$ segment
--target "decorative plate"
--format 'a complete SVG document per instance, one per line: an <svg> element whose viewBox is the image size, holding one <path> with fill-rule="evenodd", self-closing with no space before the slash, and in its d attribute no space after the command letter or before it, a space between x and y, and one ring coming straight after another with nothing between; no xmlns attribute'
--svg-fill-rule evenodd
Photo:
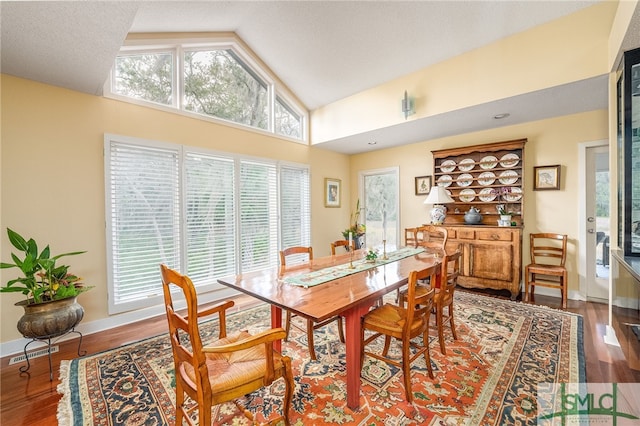
<svg viewBox="0 0 640 426"><path fill-rule="evenodd" d="M468 158L460 161L458 165L458 169L461 171L469 171L473 169L475 165L475 161L469 158Z"/></svg>
<svg viewBox="0 0 640 426"><path fill-rule="evenodd" d="M471 185L471 184L473 180L473 176L469 174L465 173L458 176L457 181L457 185L460 186L465 187Z"/></svg>
<svg viewBox="0 0 640 426"><path fill-rule="evenodd" d="M491 188L483 188L480 192L479 197L481 201L488 202L495 200L497 196L497 194L493 193Z"/></svg>
<svg viewBox="0 0 640 426"><path fill-rule="evenodd" d="M452 177L448 175L441 175L437 180L438 185L443 187L447 187L451 185L452 181Z"/></svg>
<svg viewBox="0 0 640 426"><path fill-rule="evenodd" d="M451 172L455 169L456 165L456 163L452 160L446 160L442 162L440 166L441 171L447 173Z"/></svg>
<svg viewBox="0 0 640 426"><path fill-rule="evenodd" d="M521 188L515 187L511 187L511 192L509 193L503 194L503 198L508 202L515 202L519 201L522 197L522 192Z"/></svg>
<svg viewBox="0 0 640 426"><path fill-rule="evenodd" d="M475 191L472 189L467 188L460 191L459 196L460 201L465 202L470 202L474 200L476 195Z"/></svg>
<svg viewBox="0 0 640 426"><path fill-rule="evenodd" d="M491 169L495 167L498 163L498 159L494 156L486 156L481 159L480 164L481 168L486 169Z"/></svg>
<svg viewBox="0 0 640 426"><path fill-rule="evenodd" d="M500 161L500 164L502 167L509 168L516 166L519 163L520 159L518 155L513 153L508 153L503 156Z"/></svg>
<svg viewBox="0 0 640 426"><path fill-rule="evenodd" d="M501 172L499 176L499 181L504 185L511 185L515 183L518 179L518 173L515 171L511 170L507 170L502 172Z"/></svg>
<svg viewBox="0 0 640 426"><path fill-rule="evenodd" d="M484 186L493 184L495 180L496 176L493 172L488 171L482 173L478 176L478 180L479 184Z"/></svg>

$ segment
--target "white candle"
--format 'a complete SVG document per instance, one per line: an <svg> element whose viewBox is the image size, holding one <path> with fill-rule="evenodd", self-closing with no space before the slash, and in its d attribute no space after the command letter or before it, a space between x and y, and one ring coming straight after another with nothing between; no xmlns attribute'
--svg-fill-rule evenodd
<svg viewBox="0 0 640 426"><path fill-rule="evenodd" d="M383 211L383 219L382 223L383 231L383 240L386 240L386 211Z"/></svg>
<svg viewBox="0 0 640 426"><path fill-rule="evenodd" d="M349 247L351 250L352 244L352 233L350 230L349 235L349 239L348 244L349 242Z"/></svg>

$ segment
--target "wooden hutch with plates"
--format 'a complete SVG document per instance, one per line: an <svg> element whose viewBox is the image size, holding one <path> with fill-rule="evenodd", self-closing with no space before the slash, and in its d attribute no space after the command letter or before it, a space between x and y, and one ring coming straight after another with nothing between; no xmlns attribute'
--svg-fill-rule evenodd
<svg viewBox="0 0 640 426"><path fill-rule="evenodd" d="M460 246L462 252L462 270L457 284L469 288L487 288L510 291L511 299L516 299L521 292L522 258L522 234L524 211L524 147L526 139L432 151L434 162L434 183L447 189L454 202L447 204L447 215L443 225L448 231L447 250L454 250ZM477 209L483 217L480 223L471 225L465 223L465 214L472 208ZM501 204L511 216L511 226L497 226L500 215L497 208Z"/></svg>

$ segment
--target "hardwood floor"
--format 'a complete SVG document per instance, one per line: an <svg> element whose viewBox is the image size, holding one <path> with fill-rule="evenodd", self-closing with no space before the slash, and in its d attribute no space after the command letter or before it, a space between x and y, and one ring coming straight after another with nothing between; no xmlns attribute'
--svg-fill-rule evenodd
<svg viewBox="0 0 640 426"><path fill-rule="evenodd" d="M614 309L614 326L621 347L610 346L604 343L603 339L608 321L608 305L569 300L567 310L582 315L584 319L584 345L588 382L629 382L640 383L640 344L637 337L627 324L631 323L640 324L640 315L638 311L618 308ZM57 424L56 412L60 396L57 392L59 364L61 359L70 359L77 356L77 338L70 341L59 343L59 352L52 355L53 359L54 380L50 383L48 363L46 357L32 359L29 375L20 375L19 368L23 363L9 365L9 357L1 358L0 393L0 422L3 426L24 425L46 425ZM162 315L157 317L120 327L104 332L83 336L82 349L92 354L144 338L167 332L166 317ZM536 296L535 303L560 309L560 298ZM254 299L246 296L236 298L236 309L243 309L256 303Z"/></svg>

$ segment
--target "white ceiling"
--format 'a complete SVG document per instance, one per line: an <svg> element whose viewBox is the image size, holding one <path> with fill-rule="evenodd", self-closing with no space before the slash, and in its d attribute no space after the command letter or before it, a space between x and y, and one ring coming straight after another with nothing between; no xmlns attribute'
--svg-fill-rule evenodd
<svg viewBox="0 0 640 426"><path fill-rule="evenodd" d="M129 32L234 31L250 46L296 95L311 110L513 34L577 11L601 1L470 1L161 1L103 2L87 1L1 2L1 72L99 96L117 52ZM547 90L422 120L411 120L404 124L321 144L326 148L349 154L497 126L498 122L486 118L507 110L512 114L502 125L511 124L598 108L607 108L607 81L605 76L551 90ZM376 146L367 145L372 140L379 142Z"/></svg>

